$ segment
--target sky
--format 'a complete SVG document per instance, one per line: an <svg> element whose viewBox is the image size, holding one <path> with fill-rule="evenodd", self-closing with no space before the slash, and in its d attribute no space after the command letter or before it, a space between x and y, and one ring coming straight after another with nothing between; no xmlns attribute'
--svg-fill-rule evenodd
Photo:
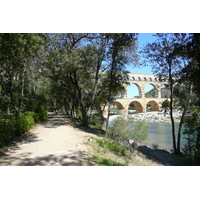
<svg viewBox="0 0 200 200"><path fill-rule="evenodd" d="M138 40L139 44L138 45L139 50L141 50L141 48L147 44L147 43L152 42L155 40L155 36L152 35L155 33L139 33ZM140 68L133 65L129 65L128 67L127 65L127 70L131 72L132 73L150 74L153 74L150 67L146 66L147 67L142 67ZM132 97L137 96L139 95L137 87L133 84L132 84L127 87L127 97ZM153 86L149 85L147 85L145 89L145 92L147 92L152 89L153 89Z"/></svg>
<svg viewBox="0 0 200 200"><path fill-rule="evenodd" d="M149 42L153 42L155 40L155 36L152 35L155 33L139 33L138 38L138 50L140 51L142 48L143 47ZM127 70L131 72L132 73L137 73L148 74L152 74L151 69L152 68L148 67L139 68L133 65L128 65L127 68Z"/></svg>

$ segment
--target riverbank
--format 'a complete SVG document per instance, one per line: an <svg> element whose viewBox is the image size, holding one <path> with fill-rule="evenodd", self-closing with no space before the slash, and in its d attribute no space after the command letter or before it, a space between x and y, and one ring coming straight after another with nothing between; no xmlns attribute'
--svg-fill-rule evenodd
<svg viewBox="0 0 200 200"><path fill-rule="evenodd" d="M155 122L169 122L171 121L170 118L169 112L166 113L157 111L150 111L152 112L140 113L133 112L128 115L128 117L136 121L140 121ZM181 112L179 111L174 111L173 115L175 122L179 122L181 116ZM111 115L109 119L111 121L117 117L118 116L124 116L122 115ZM127 117L126 115L125 117Z"/></svg>
<svg viewBox="0 0 200 200"><path fill-rule="evenodd" d="M191 163L182 157L171 153L167 151L159 149L152 149L146 146L142 145L138 146L138 148L133 151L128 150L124 151L119 151L123 149L118 147L118 149L114 144L116 143L113 141L108 139L102 138L94 139L96 138L90 137L86 143L87 144L91 147L91 151L88 152L88 154L97 165L116 166L189 166L192 164ZM121 155L123 152L123 156Z"/></svg>
<svg viewBox="0 0 200 200"><path fill-rule="evenodd" d="M36 126L20 141L8 149L9 150L0 156L0 165L3 166L89 166L114 165L118 162L122 162L126 157L113 155L115 154L108 152L104 155L104 163L95 162L96 151L100 151L100 148L95 149L87 143L94 142L94 140L87 140L90 138L95 138L102 139L103 137L100 131L94 129L86 128L80 125L76 125L71 122L71 119L63 115L52 115L43 123ZM138 150L134 151L129 159L128 163L124 162L125 165L134 166L175 166L188 165L178 160L177 157L167 152L157 150L153 150L147 147L139 147ZM172 162L172 160L177 162Z"/></svg>
<svg viewBox="0 0 200 200"><path fill-rule="evenodd" d="M128 117L132 119L136 122L141 121L147 124L148 138L143 141L142 144L143 145L147 146L153 149L160 149L165 150L169 152L173 149L173 145L171 129L171 121L169 117L169 115L162 115L158 112L154 112L142 113L138 113L126 116L123 116L126 118ZM179 122L178 118L180 117L180 113L175 113L176 117L175 126L176 134L177 136L178 125L179 127ZM181 148L183 148L187 141L186 140L184 135L181 135ZM110 124L112 124L112 122L116 117L121 116L123 117L122 115L113 115L111 116L110 117Z"/></svg>

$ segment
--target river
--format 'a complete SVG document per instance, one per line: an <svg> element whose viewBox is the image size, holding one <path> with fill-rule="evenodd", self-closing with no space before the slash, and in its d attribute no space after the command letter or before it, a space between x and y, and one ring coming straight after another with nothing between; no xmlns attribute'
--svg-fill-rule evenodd
<svg viewBox="0 0 200 200"><path fill-rule="evenodd" d="M150 147L153 148L163 149L169 151L173 149L173 145L171 127L171 123L169 122L150 122L146 121L145 124L146 122L148 126L147 130L148 132L148 136L146 140L140 143L142 144L139 145L145 145ZM186 141L183 135L181 135L181 148L183 148ZM178 130L178 124L180 123L175 123L175 125L176 133ZM113 116L112 116L110 121L112 124L112 122L116 116L117 115ZM177 139L177 134L176 135L176 141Z"/></svg>
<svg viewBox="0 0 200 200"><path fill-rule="evenodd" d="M172 135L171 128L171 123L169 122L146 122L148 126L148 138L144 141L141 143L143 144L151 147L152 148L156 146L159 149L164 149L169 151L174 148L173 147ZM186 142L183 135L181 135L181 148L184 147L185 142ZM178 131L178 123L175 124L176 132ZM176 140L177 138L177 133L176 135Z"/></svg>

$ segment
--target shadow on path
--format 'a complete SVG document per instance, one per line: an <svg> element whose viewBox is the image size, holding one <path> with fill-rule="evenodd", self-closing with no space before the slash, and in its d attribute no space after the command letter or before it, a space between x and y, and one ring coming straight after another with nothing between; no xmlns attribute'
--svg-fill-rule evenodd
<svg viewBox="0 0 200 200"><path fill-rule="evenodd" d="M44 156L32 158L29 158L30 155L31 157L31 153L26 153L18 154L17 156L13 156L5 155L3 162L0 165L3 166L10 166L8 165L17 166L92 166L96 164L94 164L84 157L85 154L81 151L70 151L69 153L61 155L57 155L51 154Z"/></svg>
<svg viewBox="0 0 200 200"><path fill-rule="evenodd" d="M8 146L4 149L1 149L0 153L0 157L6 155L6 153L11 152L9 151L14 151L22 149L20 147L21 143L22 144L34 143L40 141L41 141L38 136L38 133L29 133L27 134L20 136L22 137L17 138Z"/></svg>
<svg viewBox="0 0 200 200"><path fill-rule="evenodd" d="M45 122L44 121L41 125L45 127L46 128L56 128L60 126L67 125L69 124L69 120L66 119L69 118L67 115L55 114L50 114L49 113L48 118Z"/></svg>
<svg viewBox="0 0 200 200"><path fill-rule="evenodd" d="M101 136L105 135L105 131L94 128L87 127L81 124L76 124L71 122L70 125L75 128L80 130L81 131L92 134L96 135L100 137L103 137Z"/></svg>
<svg viewBox="0 0 200 200"><path fill-rule="evenodd" d="M154 161L155 162L162 164L166 166L190 166L191 164L190 162L183 158L177 155L173 154L170 153L164 150L157 149L153 149L149 148L146 146L139 146L138 149L138 151L142 153L144 155L149 159Z"/></svg>
<svg viewBox="0 0 200 200"><path fill-rule="evenodd" d="M41 124L46 128L56 128L63 125L71 125L73 127L85 132L99 136L101 136L105 134L106 133L102 130L97 129L83 126L82 124L78 124L73 122L72 123L71 116L63 114L59 114L51 113L52 114L48 114L48 119L44 122Z"/></svg>

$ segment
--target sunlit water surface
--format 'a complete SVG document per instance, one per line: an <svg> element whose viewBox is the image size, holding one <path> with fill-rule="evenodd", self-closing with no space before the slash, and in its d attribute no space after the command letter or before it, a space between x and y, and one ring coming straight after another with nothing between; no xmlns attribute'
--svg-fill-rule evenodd
<svg viewBox="0 0 200 200"><path fill-rule="evenodd" d="M144 141L141 143L148 146L153 147L157 146L157 148L162 149L169 150L173 149L173 145L171 127L171 123L169 122L146 122L148 126L148 138ZM184 146L185 142L184 136L182 134L181 136L181 148ZM178 130L178 123L176 123L175 126L176 134ZM176 140L177 138L177 133L176 135Z"/></svg>
<svg viewBox="0 0 200 200"><path fill-rule="evenodd" d="M169 151L173 149L173 145L171 127L171 123L169 122L145 122L148 126L148 136L146 140L140 143L142 144L139 145L145 145L150 147L153 148L163 149ZM183 135L181 133L181 148L183 148L186 141ZM176 133L178 132L178 123L175 123L175 127ZM109 124L111 125L113 120L112 118ZM177 134L176 135L176 141L177 139Z"/></svg>

